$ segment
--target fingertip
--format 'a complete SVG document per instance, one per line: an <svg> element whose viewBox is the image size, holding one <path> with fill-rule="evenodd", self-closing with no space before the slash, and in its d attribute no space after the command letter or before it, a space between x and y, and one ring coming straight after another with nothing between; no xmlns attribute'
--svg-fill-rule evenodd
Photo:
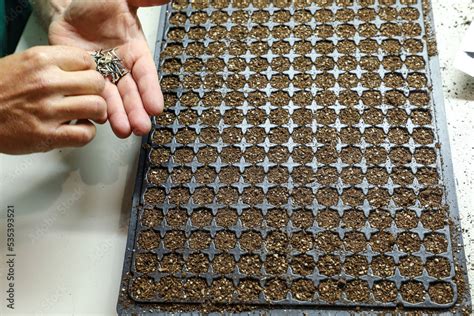
<svg viewBox="0 0 474 316"><path fill-rule="evenodd" d="M151 128L151 122L148 118L148 120L141 120L141 121L134 124L133 125L133 134L137 136L144 136L148 134L150 132Z"/></svg>
<svg viewBox="0 0 474 316"><path fill-rule="evenodd" d="M112 130L116 136L122 139L126 138L130 136L132 132L131 128L128 120L125 115L124 117L110 118L110 123Z"/></svg>

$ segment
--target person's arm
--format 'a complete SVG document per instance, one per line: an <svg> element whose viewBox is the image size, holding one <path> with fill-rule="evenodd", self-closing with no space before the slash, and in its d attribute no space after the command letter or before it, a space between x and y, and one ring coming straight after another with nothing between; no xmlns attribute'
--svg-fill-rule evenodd
<svg viewBox="0 0 474 316"><path fill-rule="evenodd" d="M56 16L60 16L68 7L72 0L30 0L30 2L36 15L39 17L42 23L46 30L47 30L52 21Z"/></svg>
<svg viewBox="0 0 474 316"><path fill-rule="evenodd" d="M101 96L106 81L95 69L96 65L87 51L78 48L62 46L39 46L0 59L0 153L15 154L23 154L37 152L43 152L62 147L73 147L82 146L88 143L94 138L96 130L94 124L88 120L103 124L107 118L106 102Z"/></svg>

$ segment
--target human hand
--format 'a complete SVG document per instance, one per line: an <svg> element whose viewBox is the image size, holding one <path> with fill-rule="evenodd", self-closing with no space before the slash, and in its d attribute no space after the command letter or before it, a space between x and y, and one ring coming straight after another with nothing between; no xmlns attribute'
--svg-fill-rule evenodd
<svg viewBox="0 0 474 316"><path fill-rule="evenodd" d="M0 152L11 154L25 154L35 152L43 152L62 147L78 147L87 144L94 138L96 130L94 124L90 120L103 124L107 119L107 104L101 95L105 85L105 80L95 70L95 63L87 52L78 48L58 46L33 47L25 52L16 54L0 59ZM78 120L74 125L69 123Z"/></svg>
<svg viewBox="0 0 474 316"><path fill-rule="evenodd" d="M116 47L118 56L122 59L124 66L131 71L115 85L107 80L103 95L107 102L108 118L115 134L122 138L128 137L132 132L136 135L144 135L149 132L151 125L150 116L161 114L163 107L163 98L154 61L143 34L137 14L138 7L165 4L167 0L103 0L89 1L73 0L65 11L53 19L49 29L49 39L52 44L59 44L79 47L91 51Z"/></svg>

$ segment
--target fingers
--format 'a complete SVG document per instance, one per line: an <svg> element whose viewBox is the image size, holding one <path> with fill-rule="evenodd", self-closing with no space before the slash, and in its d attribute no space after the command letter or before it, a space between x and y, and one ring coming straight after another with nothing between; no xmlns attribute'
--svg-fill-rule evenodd
<svg viewBox="0 0 474 316"><path fill-rule="evenodd" d="M138 59L133 68L132 74L137 84L141 97L145 109L150 116L159 115L163 110L163 106L164 102L155 65L150 53Z"/></svg>
<svg viewBox="0 0 474 316"><path fill-rule="evenodd" d="M87 51L79 48L66 46L39 46L30 49L25 52L26 56L32 64L56 65L63 70L68 71L94 70L96 66L94 61Z"/></svg>
<svg viewBox="0 0 474 316"><path fill-rule="evenodd" d="M126 113L124 107L120 94L116 86L110 82L106 82L105 88L103 92L103 96L107 103L107 107L108 119L113 130L116 135L120 138L125 138L131 135L131 127Z"/></svg>
<svg viewBox="0 0 474 316"><path fill-rule="evenodd" d="M53 106L52 113L55 113L55 119L58 119L64 122L69 121L82 119L86 119L94 121L97 123L102 124L106 122L107 118L107 103L101 96L93 95L85 95L83 96L73 96L62 98L58 103Z"/></svg>
<svg viewBox="0 0 474 316"><path fill-rule="evenodd" d="M124 108L127 114L130 125L132 130L135 135L140 136L147 134L151 128L151 122L147 112L145 111L137 86L135 82L130 74L128 74L119 81L117 85L119 91L122 98Z"/></svg>
<svg viewBox="0 0 474 316"><path fill-rule="evenodd" d="M54 148L68 147L80 147L84 146L93 140L96 134L96 128L93 123L86 120L79 120L76 124L72 124L68 125L64 124L56 129L55 138L54 136L55 141Z"/></svg>
<svg viewBox="0 0 474 316"><path fill-rule="evenodd" d="M106 81L97 71L93 70L85 70L87 71L66 72L62 72L59 85L60 84L63 92L68 96L77 95L101 95L104 89Z"/></svg>

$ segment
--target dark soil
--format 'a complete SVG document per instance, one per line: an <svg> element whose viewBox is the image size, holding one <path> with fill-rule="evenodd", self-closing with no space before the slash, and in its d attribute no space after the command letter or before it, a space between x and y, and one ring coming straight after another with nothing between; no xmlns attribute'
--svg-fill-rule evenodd
<svg viewBox="0 0 474 316"><path fill-rule="evenodd" d="M216 233L215 240L214 240L216 248L221 251L228 251L236 246L236 237L234 233L229 231L220 231Z"/></svg>
<svg viewBox="0 0 474 316"><path fill-rule="evenodd" d="M432 257L427 260L426 265L426 269L429 275L436 278L446 278L450 276L451 272L451 265L448 259L443 257L439 257L435 256L437 257Z"/></svg>
<svg viewBox="0 0 474 316"><path fill-rule="evenodd" d="M422 302L425 298L426 293L422 283L415 281L409 281L409 282L402 284L401 288L400 289L403 299L410 303L417 303Z"/></svg>
<svg viewBox="0 0 474 316"><path fill-rule="evenodd" d="M422 274L423 267L423 263L419 257L412 256L411 255L400 258L399 270L401 275L403 276L410 277L414 277L418 276Z"/></svg>
<svg viewBox="0 0 474 316"><path fill-rule="evenodd" d="M329 229L333 229L338 227L340 222L340 218L338 212L336 211L332 211L327 210L323 211L319 211L316 218L319 226L323 228Z"/></svg>
<svg viewBox="0 0 474 316"><path fill-rule="evenodd" d="M243 226L249 228L257 228L261 227L263 219L263 217L261 211L257 209L247 209L242 211L242 216L241 214L240 219L241 221Z"/></svg>
<svg viewBox="0 0 474 316"><path fill-rule="evenodd" d="M374 274L374 275L379 276L385 278L394 275L395 269L395 263L393 259L393 258L386 256L382 255L373 258L371 263L371 267Z"/></svg>
<svg viewBox="0 0 474 316"><path fill-rule="evenodd" d="M245 255L240 258L238 265L240 272L248 275L249 276L255 276L260 274L260 270L262 266L262 262L259 256L257 255Z"/></svg>
<svg viewBox="0 0 474 316"><path fill-rule="evenodd" d="M303 254L304 255L300 255L292 257L291 264L292 271L297 274L304 276L312 274L316 266L313 257Z"/></svg>
<svg viewBox="0 0 474 316"><path fill-rule="evenodd" d="M352 280L347 283L346 288L346 294L348 299L355 302L364 302L368 300L369 296L369 287L366 281L358 280Z"/></svg>
<svg viewBox="0 0 474 316"><path fill-rule="evenodd" d="M256 232L252 231L247 231L243 233L242 234L239 240L241 248L246 251L251 252L252 252L256 251L261 248L263 244L263 240L260 234Z"/></svg>
<svg viewBox="0 0 474 316"><path fill-rule="evenodd" d="M448 248L448 242L445 236L441 234L434 233L425 236L424 243L426 250L435 254L440 254L446 252Z"/></svg>
<svg viewBox="0 0 474 316"><path fill-rule="evenodd" d="M382 280L382 281L374 283L374 285L372 289L372 291L376 300L379 301L386 303L391 302L396 300L398 292L395 283L391 281Z"/></svg>
<svg viewBox="0 0 474 316"><path fill-rule="evenodd" d="M288 268L288 261L285 256L277 254L270 254L266 256L266 259L264 263L265 270L267 274L278 275L286 273Z"/></svg>
<svg viewBox="0 0 474 316"><path fill-rule="evenodd" d="M366 219L364 214L363 211L351 210L349 210L344 212L343 219L343 223L345 227L345 228L352 229L359 229L361 228L365 225Z"/></svg>
<svg viewBox="0 0 474 316"><path fill-rule="evenodd" d="M213 271L218 273L221 274L228 274L233 272L234 270L235 264L236 264L232 255L228 254L220 254L215 256L213 262L212 260L212 265Z"/></svg>
<svg viewBox="0 0 474 316"><path fill-rule="evenodd" d="M361 252L366 250L367 246L367 241L365 235L361 232L349 232L345 234L344 243L344 249L351 252L356 253Z"/></svg>
<svg viewBox="0 0 474 316"><path fill-rule="evenodd" d="M361 255L353 255L355 256L346 257L344 264L344 271L348 274L357 277L359 277L367 274L369 265L366 257Z"/></svg>
<svg viewBox="0 0 474 316"><path fill-rule="evenodd" d="M151 250L158 247L161 239L159 233L153 230L146 230L141 232L138 236L137 243L139 247L145 250Z"/></svg>
<svg viewBox="0 0 474 316"><path fill-rule="evenodd" d="M209 260L206 255L205 255L201 253L196 253L198 254L191 254L186 262L186 269L192 273L199 274L207 272L209 267Z"/></svg>
<svg viewBox="0 0 474 316"><path fill-rule="evenodd" d="M141 224L144 226L152 228L161 223L162 219L163 219L163 215L161 211L154 209L145 209L142 214L141 219Z"/></svg>
<svg viewBox="0 0 474 316"><path fill-rule="evenodd" d="M447 304L452 303L454 298L454 294L452 286L448 283L442 282L438 282L431 285L430 286L428 290L429 296L431 300L439 304Z"/></svg>
<svg viewBox="0 0 474 316"><path fill-rule="evenodd" d="M334 280L330 279L329 280L325 280L320 283L319 287L319 291L321 299L328 302L334 302L338 301L341 297L342 292L341 285L341 284Z"/></svg>
<svg viewBox="0 0 474 316"><path fill-rule="evenodd" d="M232 226L236 225L238 216L236 211L228 208L224 208L226 209L220 209L217 211L216 218L216 224L223 227L228 228Z"/></svg>
<svg viewBox="0 0 474 316"><path fill-rule="evenodd" d="M183 270L184 264L182 257L176 254L171 253L171 254L164 255L160 262L159 272L172 273L177 273ZM207 264L207 258L205 258L206 262Z"/></svg>

